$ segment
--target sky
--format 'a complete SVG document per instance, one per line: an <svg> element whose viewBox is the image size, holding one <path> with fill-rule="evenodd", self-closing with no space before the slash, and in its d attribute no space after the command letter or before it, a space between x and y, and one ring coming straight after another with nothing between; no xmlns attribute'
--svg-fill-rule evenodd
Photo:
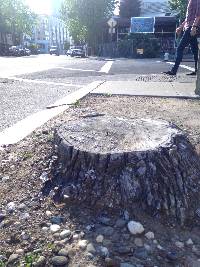
<svg viewBox="0 0 200 267"><path fill-rule="evenodd" d="M52 10L52 0L25 0L25 1L27 4L35 13L40 14L51 14Z"/></svg>

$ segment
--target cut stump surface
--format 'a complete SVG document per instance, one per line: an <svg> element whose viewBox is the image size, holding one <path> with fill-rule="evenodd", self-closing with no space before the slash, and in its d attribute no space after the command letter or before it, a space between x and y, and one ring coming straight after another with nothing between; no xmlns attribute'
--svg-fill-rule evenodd
<svg viewBox="0 0 200 267"><path fill-rule="evenodd" d="M64 124L55 131L55 140L58 150L58 161L53 173L54 183L59 185L59 193L61 198L88 204L90 206L117 209L120 207L132 211L139 207L153 214L159 214L166 217L172 217L183 223L188 216L193 216L199 200L200 174L200 163L199 158L194 149L183 132L175 126L165 121L160 120L142 119L131 119L119 118L108 116L87 116L74 121L70 121Z"/></svg>

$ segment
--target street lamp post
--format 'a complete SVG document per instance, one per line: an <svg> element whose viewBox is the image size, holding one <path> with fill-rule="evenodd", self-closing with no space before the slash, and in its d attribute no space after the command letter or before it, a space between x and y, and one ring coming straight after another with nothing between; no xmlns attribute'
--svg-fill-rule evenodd
<svg viewBox="0 0 200 267"><path fill-rule="evenodd" d="M195 93L196 95L200 95L200 57L199 55L198 61L198 68L197 75L196 86ZM200 55L200 40L198 37L198 43L199 53Z"/></svg>

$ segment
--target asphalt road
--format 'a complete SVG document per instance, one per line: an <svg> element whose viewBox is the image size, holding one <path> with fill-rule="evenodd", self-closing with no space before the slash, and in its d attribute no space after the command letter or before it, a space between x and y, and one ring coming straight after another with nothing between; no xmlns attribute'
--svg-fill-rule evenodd
<svg viewBox="0 0 200 267"><path fill-rule="evenodd" d="M43 109L69 94L94 81L117 80L125 81L138 79L142 75L159 74L163 71L170 69L170 65L158 59L123 59L109 60L97 58L74 58L63 56L37 55L39 56L22 57L18 58L0 57L0 123L0 131L8 127L34 113ZM184 73L189 71L186 68L194 66L193 62L183 62L186 67L180 68L181 80L184 76Z"/></svg>

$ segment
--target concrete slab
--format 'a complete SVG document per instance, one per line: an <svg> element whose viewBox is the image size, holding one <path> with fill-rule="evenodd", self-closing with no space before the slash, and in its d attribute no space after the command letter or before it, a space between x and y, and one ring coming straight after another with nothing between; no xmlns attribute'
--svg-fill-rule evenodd
<svg viewBox="0 0 200 267"><path fill-rule="evenodd" d="M195 94L195 83L190 83L168 82L152 82L130 81L107 81L91 92L93 94L110 94L123 95L140 96L144 96L167 97L172 97L193 98L199 98L199 96Z"/></svg>
<svg viewBox="0 0 200 267"><path fill-rule="evenodd" d="M18 142L30 134L36 129L41 126L49 120L63 112L69 108L68 104L72 104L74 103L85 96L100 85L104 81L97 81L89 84L80 89L75 92L70 94L58 101L51 105L46 109L33 114L22 120L18 122L12 126L0 132L0 146L5 145L14 144Z"/></svg>

